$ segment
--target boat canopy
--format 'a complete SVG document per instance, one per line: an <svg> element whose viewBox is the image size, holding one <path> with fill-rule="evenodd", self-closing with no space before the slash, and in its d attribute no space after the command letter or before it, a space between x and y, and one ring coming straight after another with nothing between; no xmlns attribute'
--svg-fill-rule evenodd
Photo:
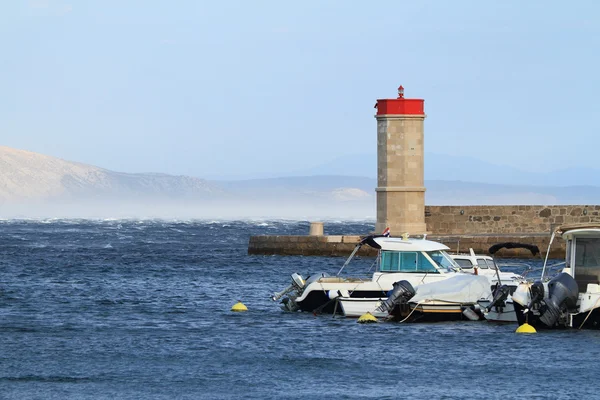
<svg viewBox="0 0 600 400"><path fill-rule="evenodd" d="M505 242L503 243L499 243L492 246L488 249L488 252L493 255L498 251L503 248L511 249L518 248L523 248L529 250L532 254L534 256L540 252L538 246L534 245L520 243L512 242Z"/></svg>
<svg viewBox="0 0 600 400"><path fill-rule="evenodd" d="M446 302L462 304L467 303L476 303L480 298L485 297L489 292L489 281L487 277L468 274L460 275L442 280L419 285L417 286L415 296L410 299L410 303Z"/></svg>

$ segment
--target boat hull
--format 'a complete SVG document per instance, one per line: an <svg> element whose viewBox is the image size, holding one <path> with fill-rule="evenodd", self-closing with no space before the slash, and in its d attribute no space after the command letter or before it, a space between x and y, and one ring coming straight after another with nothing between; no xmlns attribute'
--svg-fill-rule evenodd
<svg viewBox="0 0 600 400"><path fill-rule="evenodd" d="M504 307L494 307L488 312L484 312L484 316L486 320L493 322L499 322L516 323L517 321L513 302L507 300ZM490 305L491 301L489 300L480 300L478 303L482 309L486 309Z"/></svg>
<svg viewBox="0 0 600 400"><path fill-rule="evenodd" d="M519 326L525 323L527 323L532 326L537 330L552 329L564 329L568 328L583 329L591 329L600 330L600 308L596 308L591 311L581 312L583 313L569 313L567 320L568 325L561 324L557 324L551 327L540 321L539 316L530 311L525 314L523 313L524 307L518 303L514 303L515 311Z"/></svg>
<svg viewBox="0 0 600 400"><path fill-rule="evenodd" d="M596 308L590 313L590 311L576 314L571 314L571 327L578 329L589 329L600 330L600 308Z"/></svg>
<svg viewBox="0 0 600 400"><path fill-rule="evenodd" d="M467 311L472 315L476 315L479 319L483 319L482 315L479 311L478 305L473 304L441 303L417 304L406 304L396 305L389 313L391 321L406 322L438 322L474 320L466 316Z"/></svg>
<svg viewBox="0 0 600 400"><path fill-rule="evenodd" d="M317 313L330 314L334 313L334 310L342 314L342 310L338 307L336 310L336 301L331 299L325 291L319 291L313 290L305 296L303 300L296 302L297 305L301 311ZM357 298L376 299L376 301L387 294L382 291L359 291L352 292L351 298Z"/></svg>
<svg viewBox="0 0 600 400"><path fill-rule="evenodd" d="M380 318L384 318L388 316L387 311L385 312L376 311L385 299L385 298L340 298L338 299L341 311L343 312L344 316L352 318L357 318L369 312L374 316Z"/></svg>
<svg viewBox="0 0 600 400"><path fill-rule="evenodd" d="M515 313L517 320L519 326L526 323L532 326L537 330L546 329L555 329L566 328L566 326L554 326L550 327L545 324L540 320L539 315L530 310L526 313L524 313L525 307L515 301L514 305Z"/></svg>

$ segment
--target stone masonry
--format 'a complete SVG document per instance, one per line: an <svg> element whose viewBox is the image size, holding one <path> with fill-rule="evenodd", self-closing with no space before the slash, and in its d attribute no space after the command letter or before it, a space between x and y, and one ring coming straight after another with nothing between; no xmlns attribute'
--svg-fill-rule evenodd
<svg viewBox="0 0 600 400"><path fill-rule="evenodd" d="M435 235L482 235L549 234L558 226L569 223L577 223L600 222L600 205L566 205L552 206L530 205L516 205L514 206L425 206L425 219L428 231Z"/></svg>
<svg viewBox="0 0 600 400"><path fill-rule="evenodd" d="M425 115L377 115L378 165L377 210L377 220L375 231L382 232L388 225L392 232L411 232L415 234L421 234L426 232L426 226L423 218L424 212L424 173L423 168L424 162L423 127Z"/></svg>

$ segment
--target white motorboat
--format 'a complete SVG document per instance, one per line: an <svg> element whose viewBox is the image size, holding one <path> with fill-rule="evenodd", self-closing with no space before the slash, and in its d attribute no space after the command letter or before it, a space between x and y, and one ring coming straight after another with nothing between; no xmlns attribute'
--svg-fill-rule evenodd
<svg viewBox="0 0 600 400"><path fill-rule="evenodd" d="M367 312L377 317L387 317L390 311L395 319L404 318L409 314L413 314L409 320L430 321L452 320L459 319L479 319L486 306L490 306L488 312L484 314L488 319L501 320L508 318L515 318L513 310L497 301L495 306L491 307L494 290L499 287L499 281L503 284L510 284L514 288L523 278L519 275L509 272L501 272L491 256L477 255L471 250L471 254L449 255L452 259L464 267L461 272L454 277L435 283L427 283L412 287L414 285L404 285L408 292L414 292L414 297L410 298L404 295L406 305L395 307L389 301L386 307L386 298L363 298L340 295L337 299L345 316L350 317L359 317Z"/></svg>
<svg viewBox="0 0 600 400"><path fill-rule="evenodd" d="M527 323L538 329L569 328L580 328L600 329L600 223L566 225L559 227L553 234L551 241L559 234L566 242L565 268L560 273L550 280L545 280L543 271L541 279L532 283L528 282L521 283L516 289L512 296L517 320L520 325Z"/></svg>
<svg viewBox="0 0 600 400"><path fill-rule="evenodd" d="M333 313L337 311L338 297L346 299L358 299L356 305L362 309L369 309L378 302L386 299L395 282L406 281L415 286L447 279L460 272L460 268L447 253L448 247L440 243L424 239L404 237L400 238L392 238L381 235L371 235L361 240L345 263L342 269L350 262L360 247L366 244L379 250L376 270L370 279L351 278L321 274L311 276L305 280L298 274L292 274L292 285L271 297L274 301L282 299L282 308L287 311L305 311L325 313ZM352 313L349 306L342 311Z"/></svg>
<svg viewBox="0 0 600 400"><path fill-rule="evenodd" d="M478 303L484 315L486 320L497 322L516 322L516 316L514 312L514 307L511 296L519 284L526 280L522 275L509 272L502 272L493 257L485 255L475 255L471 249L471 254L465 254L451 255L454 259L461 267L465 271L470 271L476 274L487 276L490 280L493 289L483 298L479 299ZM512 242L510 243L500 243L489 248L489 253L494 254L499 250L503 248L524 248L530 251L534 256L539 253L538 246Z"/></svg>

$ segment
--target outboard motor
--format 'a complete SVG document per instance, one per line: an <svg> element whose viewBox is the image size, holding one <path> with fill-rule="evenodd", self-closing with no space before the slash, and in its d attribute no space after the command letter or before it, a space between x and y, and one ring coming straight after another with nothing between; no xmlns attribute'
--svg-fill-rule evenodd
<svg viewBox="0 0 600 400"><path fill-rule="evenodd" d="M505 306L505 302L510 292L510 288L506 285L501 285L495 292L494 298L493 299L488 307L486 307L485 311L488 312L494 307L496 307L501 308Z"/></svg>
<svg viewBox="0 0 600 400"><path fill-rule="evenodd" d="M549 327L554 326L567 311L576 307L577 300L579 295L578 286L574 278L570 275L566 273L560 273L548 283L548 299L544 300L545 308L538 319Z"/></svg>
<svg viewBox="0 0 600 400"><path fill-rule="evenodd" d="M280 292L275 292L271 298L275 302L288 293L294 290L298 291L298 295L301 294L302 289L304 288L306 283L302 276L296 273L291 275L292 280L292 284Z"/></svg>
<svg viewBox="0 0 600 400"><path fill-rule="evenodd" d="M411 284L407 280L404 280L393 283L393 288L387 298L377 309L377 311L384 312L392 310L395 306L401 304L405 304L416 294L415 290Z"/></svg>
<svg viewBox="0 0 600 400"><path fill-rule="evenodd" d="M292 280L292 284L280 292L274 293L271 298L274 302L286 295L288 295L281 300L281 306L282 310L287 311L294 312L300 309L296 302L296 300L312 282L319 280L320 278L330 276L326 273L321 273L309 276L305 281L300 274L295 273L291 275Z"/></svg>
<svg viewBox="0 0 600 400"><path fill-rule="evenodd" d="M544 293L545 293L544 286L542 282L538 280L533 283L530 289L530 293L531 299L529 303L526 308L526 310L531 310L533 309L538 310L543 303Z"/></svg>

